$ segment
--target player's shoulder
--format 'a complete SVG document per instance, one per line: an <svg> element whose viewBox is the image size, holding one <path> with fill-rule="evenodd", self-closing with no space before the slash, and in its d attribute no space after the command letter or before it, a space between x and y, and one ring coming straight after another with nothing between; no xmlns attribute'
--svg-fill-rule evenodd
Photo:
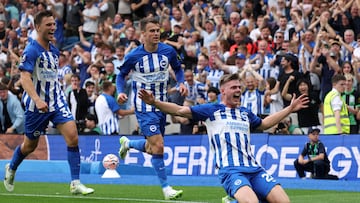
<svg viewBox="0 0 360 203"><path fill-rule="evenodd" d="M138 46L130 51L126 56L128 58L141 58L145 53L146 55L146 53L144 49L143 45L139 45L141 46Z"/></svg>
<svg viewBox="0 0 360 203"><path fill-rule="evenodd" d="M29 41L24 50L24 52L35 53L37 53L40 49L40 45L35 41L37 40L33 40Z"/></svg>
<svg viewBox="0 0 360 203"><path fill-rule="evenodd" d="M159 42L158 46L158 50L161 51L175 51L175 49L171 46L167 44L160 42Z"/></svg>
<svg viewBox="0 0 360 203"><path fill-rule="evenodd" d="M224 109L225 109L225 105L221 103L206 103L202 104L194 106L196 109L203 110L209 113Z"/></svg>

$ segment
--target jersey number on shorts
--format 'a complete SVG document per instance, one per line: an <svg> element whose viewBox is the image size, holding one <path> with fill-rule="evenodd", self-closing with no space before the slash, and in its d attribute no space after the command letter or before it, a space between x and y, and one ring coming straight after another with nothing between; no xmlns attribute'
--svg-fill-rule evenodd
<svg viewBox="0 0 360 203"><path fill-rule="evenodd" d="M69 108L63 107L60 109L60 112L62 112L62 116L67 118L71 117L70 111L67 109Z"/></svg>
<svg viewBox="0 0 360 203"><path fill-rule="evenodd" d="M262 178L266 178L264 179L268 182L273 182L274 180L274 178L270 175L265 173L261 175Z"/></svg>

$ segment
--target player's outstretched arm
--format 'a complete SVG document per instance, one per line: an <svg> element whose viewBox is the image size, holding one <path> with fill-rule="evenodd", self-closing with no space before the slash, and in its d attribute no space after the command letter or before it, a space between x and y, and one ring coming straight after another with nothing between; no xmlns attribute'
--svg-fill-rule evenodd
<svg viewBox="0 0 360 203"><path fill-rule="evenodd" d="M141 89L138 94L139 98L143 100L146 104L152 105L159 109L161 111L168 114L180 116L192 119L191 109L187 106L181 106L174 103L169 102L165 102L161 101L155 99L154 95L149 91L142 89Z"/></svg>
<svg viewBox="0 0 360 203"><path fill-rule="evenodd" d="M278 123L291 113L300 110L300 109L308 107L308 105L307 105L309 101L308 97L305 95L300 95L299 97L295 98L295 94L294 94L291 101L290 105L278 112L266 117L267 118L263 119L259 129L264 130L269 128L273 126Z"/></svg>

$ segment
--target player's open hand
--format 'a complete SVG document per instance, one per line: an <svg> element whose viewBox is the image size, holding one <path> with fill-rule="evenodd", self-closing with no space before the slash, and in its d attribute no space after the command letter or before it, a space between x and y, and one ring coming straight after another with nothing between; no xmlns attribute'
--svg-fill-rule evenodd
<svg viewBox="0 0 360 203"><path fill-rule="evenodd" d="M303 94L296 98L296 96L294 93L290 105L292 109L292 113L293 112L297 111L303 108L307 108L308 106L309 100L308 96Z"/></svg>
<svg viewBox="0 0 360 203"><path fill-rule="evenodd" d="M124 93L120 93L117 98L118 103L120 104L124 104L127 100L128 98L126 94Z"/></svg>
<svg viewBox="0 0 360 203"><path fill-rule="evenodd" d="M146 89L141 89L138 93L139 98L141 99L147 104L153 105L155 102L155 98L151 91L145 90Z"/></svg>

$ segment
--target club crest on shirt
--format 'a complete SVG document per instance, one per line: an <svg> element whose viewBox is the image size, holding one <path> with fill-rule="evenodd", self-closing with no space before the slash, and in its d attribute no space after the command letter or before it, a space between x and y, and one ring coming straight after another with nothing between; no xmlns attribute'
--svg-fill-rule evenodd
<svg viewBox="0 0 360 203"><path fill-rule="evenodd" d="M152 132L154 132L158 129L157 128L155 125L151 125L149 128L149 130Z"/></svg>
<svg viewBox="0 0 360 203"><path fill-rule="evenodd" d="M242 120L244 121L248 121L249 120L248 117L248 113L246 112L241 112L240 115Z"/></svg>
<svg viewBox="0 0 360 203"><path fill-rule="evenodd" d="M167 67L168 63L168 61L163 59L163 61L162 59L159 63L161 68L165 69Z"/></svg>

